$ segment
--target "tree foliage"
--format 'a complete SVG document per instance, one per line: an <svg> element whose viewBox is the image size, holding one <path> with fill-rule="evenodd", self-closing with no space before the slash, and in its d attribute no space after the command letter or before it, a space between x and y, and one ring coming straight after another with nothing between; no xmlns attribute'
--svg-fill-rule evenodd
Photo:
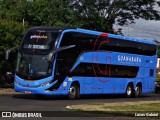
<svg viewBox="0 0 160 120"><path fill-rule="evenodd" d="M24 28L21 23L16 23L16 22L5 19L0 19L1 23L0 21L0 37L1 35L0 42L0 72L5 72L7 68L11 70L13 66L13 64L7 65L8 63L5 59L5 51L10 48L15 46L19 45L24 33ZM16 57L13 60L12 58L12 63L14 63L14 60Z"/></svg>
<svg viewBox="0 0 160 120"><path fill-rule="evenodd" d="M59 26L76 27L80 27L80 25L76 18L75 19L74 12L69 5L70 4L70 0L44 0L34 0L31 2L30 0L30 2L26 0L17 0L15 5L16 7L17 13L15 19L16 21L21 22L24 20L29 26L29 27L34 26Z"/></svg>
<svg viewBox="0 0 160 120"><path fill-rule="evenodd" d="M72 6L77 14L79 19L84 21L83 27L92 29L97 30L109 32L113 32L113 24L117 24L122 26L122 25L134 23L134 20L137 19L142 18L148 20L156 20L160 19L160 13L156 10L154 10L154 5L158 3L154 0L72 0Z"/></svg>
<svg viewBox="0 0 160 120"><path fill-rule="evenodd" d="M35 26L60 26L77 27L81 27L89 29L102 31L107 32L113 32L113 24L117 24L121 26L127 24L134 23L134 20L137 19L142 18L148 20L159 20L160 18L160 14L156 9L155 11L154 6L159 4L160 3L155 1L157 0L44 0L9 0L1 0L3 4L3 5L0 6L4 10L0 12L0 16L4 18L5 18L19 22L24 22L30 26L28 27Z"/></svg>

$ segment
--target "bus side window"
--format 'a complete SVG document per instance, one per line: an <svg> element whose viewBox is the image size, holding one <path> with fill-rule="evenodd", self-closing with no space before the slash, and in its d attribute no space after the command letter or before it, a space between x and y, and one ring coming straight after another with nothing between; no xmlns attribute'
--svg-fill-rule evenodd
<svg viewBox="0 0 160 120"><path fill-rule="evenodd" d="M154 69L150 69L150 76L153 77L154 75Z"/></svg>

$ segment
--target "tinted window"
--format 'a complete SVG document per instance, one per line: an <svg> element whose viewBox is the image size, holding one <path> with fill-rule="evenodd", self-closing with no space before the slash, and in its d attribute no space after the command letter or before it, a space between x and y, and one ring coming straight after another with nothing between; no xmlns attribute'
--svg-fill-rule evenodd
<svg viewBox="0 0 160 120"><path fill-rule="evenodd" d="M81 33L72 32L70 33L65 33L63 37L61 42L60 47L71 45L76 45L76 48L79 52L80 50L82 51L89 50L93 50L93 46L95 41L98 36L94 35L87 34Z"/></svg>
<svg viewBox="0 0 160 120"><path fill-rule="evenodd" d="M150 75L151 77L154 76L154 69L150 69Z"/></svg>
<svg viewBox="0 0 160 120"><path fill-rule="evenodd" d="M103 39L105 38L100 38L101 40L98 40L100 41L96 43L98 47L101 43L101 45L100 49L98 50L104 50L118 52L122 52L126 53L137 54L151 56L156 55L156 49L157 49L156 45L149 44L137 42L124 40L112 38L109 38L109 42L104 42L102 45L101 42L102 44L102 39Z"/></svg>
<svg viewBox="0 0 160 120"><path fill-rule="evenodd" d="M55 72L55 79L57 79L63 76L68 76L69 72L77 60L77 59L80 55L80 54L84 52L84 51L91 50L93 49L94 39L95 41L97 36L93 35L84 34L80 33L76 33L74 32L72 33L65 33L60 44L60 48L61 47L72 45L76 45L76 47L75 47L58 52L57 57Z"/></svg>
<svg viewBox="0 0 160 120"><path fill-rule="evenodd" d="M98 64L86 63L82 63L78 65L70 74L70 76L86 76L91 77L89 76L96 77L94 76L103 77L108 77L125 78L132 78L136 77L139 69L139 67L131 66L114 65Z"/></svg>

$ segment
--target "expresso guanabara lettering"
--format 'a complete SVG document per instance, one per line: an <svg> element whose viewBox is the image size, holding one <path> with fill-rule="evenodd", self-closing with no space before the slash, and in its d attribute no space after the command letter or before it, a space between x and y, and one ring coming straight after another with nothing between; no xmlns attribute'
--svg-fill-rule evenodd
<svg viewBox="0 0 160 120"><path fill-rule="evenodd" d="M142 61L140 57L126 56L122 55L118 55L118 61L121 62L128 62L141 63Z"/></svg>

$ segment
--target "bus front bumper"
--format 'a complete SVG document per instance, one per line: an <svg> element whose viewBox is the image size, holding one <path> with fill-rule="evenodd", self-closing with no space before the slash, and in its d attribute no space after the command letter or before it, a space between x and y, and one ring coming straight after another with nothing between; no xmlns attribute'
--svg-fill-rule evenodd
<svg viewBox="0 0 160 120"><path fill-rule="evenodd" d="M33 94L48 95L67 95L68 94L67 89L68 88L64 88L60 87L58 90L52 90L54 91L49 90L45 90L48 88L46 87L38 87L32 88L34 87L30 88L32 87L26 87L19 85L15 83L14 84L14 90L17 92L21 92L27 94Z"/></svg>

